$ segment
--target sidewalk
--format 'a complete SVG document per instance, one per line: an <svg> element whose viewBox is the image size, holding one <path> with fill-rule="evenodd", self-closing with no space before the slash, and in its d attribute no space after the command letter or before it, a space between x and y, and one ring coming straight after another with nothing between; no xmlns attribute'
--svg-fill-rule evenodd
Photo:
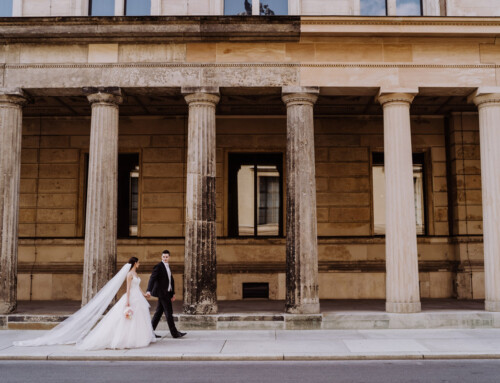
<svg viewBox="0 0 500 383"><path fill-rule="evenodd" d="M500 329L412 329L390 330L293 330L197 331L189 331L186 337L179 339L173 339L164 331L157 332L164 337L156 343L141 349L89 351L79 351L73 346L14 347L11 342L39 336L44 331L24 330L0 330L0 360L146 360L151 361L174 360L346 360L409 359L500 359Z"/></svg>

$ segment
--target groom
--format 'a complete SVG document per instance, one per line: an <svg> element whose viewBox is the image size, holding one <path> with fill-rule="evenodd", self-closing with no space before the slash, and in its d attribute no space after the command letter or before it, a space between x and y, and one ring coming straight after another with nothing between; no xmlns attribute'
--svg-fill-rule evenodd
<svg viewBox="0 0 500 383"><path fill-rule="evenodd" d="M158 298L158 304L154 315L152 319L152 326L155 330L163 313L165 313L166 318L171 334L173 338L179 338L187 334L185 333L179 332L175 326L173 316L172 301L175 301L175 288L174 279L169 266L168 261L171 253L167 250L162 251L162 262L161 262L154 266L148 285L146 293L147 297L153 296ZM156 338L161 338L157 334Z"/></svg>

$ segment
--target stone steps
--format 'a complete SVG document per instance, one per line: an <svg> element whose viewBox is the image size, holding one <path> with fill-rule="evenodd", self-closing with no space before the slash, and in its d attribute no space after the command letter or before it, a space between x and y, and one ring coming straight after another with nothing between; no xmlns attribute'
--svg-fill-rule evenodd
<svg viewBox="0 0 500 383"><path fill-rule="evenodd" d="M351 329L422 329L445 328L467 329L480 328L500 328L500 313L493 312L464 310L445 310L406 314L394 314L382 312L328 312L320 314L310 315L266 313L239 313L208 315L173 315L179 329L184 330L285 330L318 329L342 330ZM69 316L67 315L33 315L11 314L0 316L0 329L19 330L50 329ZM161 321L157 330L169 330L166 321Z"/></svg>

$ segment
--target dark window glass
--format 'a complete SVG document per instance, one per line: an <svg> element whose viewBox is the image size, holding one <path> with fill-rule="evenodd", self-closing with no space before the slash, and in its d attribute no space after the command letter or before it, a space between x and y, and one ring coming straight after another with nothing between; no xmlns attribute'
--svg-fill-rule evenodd
<svg viewBox="0 0 500 383"><path fill-rule="evenodd" d="M114 16L115 12L115 1L113 0L90 0L89 5L89 15L94 16Z"/></svg>
<svg viewBox="0 0 500 383"><path fill-rule="evenodd" d="M139 191L139 166L136 166L135 169L130 172L129 179L129 236L137 236L138 218L138 213Z"/></svg>
<svg viewBox="0 0 500 383"><path fill-rule="evenodd" d="M387 13L386 0L360 0L360 14L366 16L385 16Z"/></svg>
<svg viewBox="0 0 500 383"><path fill-rule="evenodd" d="M422 14L422 7L421 0L397 0L396 5L396 11L398 16L421 16Z"/></svg>
<svg viewBox="0 0 500 383"><path fill-rule="evenodd" d="M125 15L130 16L146 16L150 15L151 11L151 0L126 0L125 7Z"/></svg>
<svg viewBox="0 0 500 383"><path fill-rule="evenodd" d="M242 283L242 295L243 299L254 298L269 299L269 283L260 283Z"/></svg>
<svg viewBox="0 0 500 383"><path fill-rule="evenodd" d="M139 197L139 154L135 153L120 153L118 159L118 193L117 200L117 237L124 238L133 236L137 236ZM84 182L83 227L83 233L85 228L88 179L89 155L85 153L85 178Z"/></svg>
<svg viewBox="0 0 500 383"><path fill-rule="evenodd" d="M373 185L373 202L374 224L374 235L384 235L386 226L385 223L385 209L386 203L384 161L384 157L383 153L373 153L372 181ZM426 235L425 214L424 160L424 153L413 154L413 173L414 195L415 209L416 227L417 235Z"/></svg>
<svg viewBox="0 0 500 383"><path fill-rule="evenodd" d="M266 16L283 15L288 15L288 0L260 0L260 15Z"/></svg>
<svg viewBox="0 0 500 383"><path fill-rule="evenodd" d="M277 153L257 154L229 154L229 236L283 236L283 209L282 202L283 198L282 155Z"/></svg>
<svg viewBox="0 0 500 383"><path fill-rule="evenodd" d="M238 15L243 16L247 15L248 16L252 15L252 0L225 0L224 5L224 15Z"/></svg>
<svg viewBox="0 0 500 383"><path fill-rule="evenodd" d="M120 153L118 160L118 189L117 234L119 238L137 236L138 197L139 163L139 154L135 153Z"/></svg>
<svg viewBox="0 0 500 383"><path fill-rule="evenodd" d="M12 15L12 4L13 0L0 0L0 17L11 17Z"/></svg>

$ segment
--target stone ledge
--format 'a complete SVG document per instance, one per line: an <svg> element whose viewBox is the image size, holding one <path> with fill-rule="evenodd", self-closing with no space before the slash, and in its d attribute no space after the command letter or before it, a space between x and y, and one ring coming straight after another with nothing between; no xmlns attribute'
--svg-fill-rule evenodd
<svg viewBox="0 0 500 383"><path fill-rule="evenodd" d="M468 311L462 310L450 311L434 311L411 314L393 314L382 312L345 312L314 314L271 314L267 313L243 314L189 315L182 314L174 315L174 319L181 330L320 330L400 329L477 329L500 328L500 313L472 310ZM0 315L0 329L48 329L53 327L68 316L61 315L11 315ZM169 330L166 321L161 321L157 330Z"/></svg>
<svg viewBox="0 0 500 383"><path fill-rule="evenodd" d="M133 43L212 42L225 41L238 42L299 41L300 33L300 18L296 16L272 17L193 16L88 17L32 17L0 18L0 38L3 43L97 43L101 42L110 43Z"/></svg>

